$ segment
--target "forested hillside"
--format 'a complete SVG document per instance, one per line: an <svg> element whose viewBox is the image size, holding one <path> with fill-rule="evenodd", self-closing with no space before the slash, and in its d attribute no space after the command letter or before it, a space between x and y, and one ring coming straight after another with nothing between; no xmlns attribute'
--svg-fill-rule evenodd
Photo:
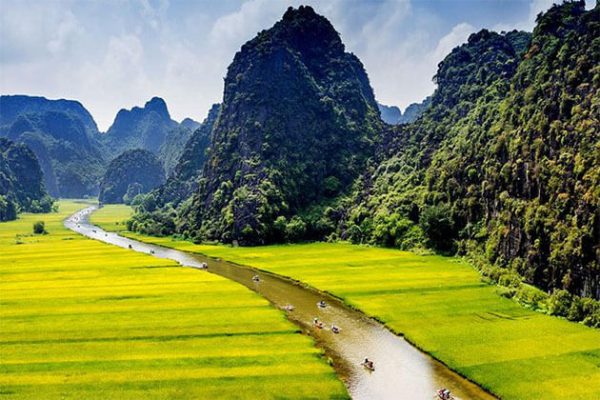
<svg viewBox="0 0 600 400"><path fill-rule="evenodd" d="M378 118L377 105L359 60L345 52L339 37L328 22L308 8L290 9L279 23L243 46L228 71L222 108L213 130L207 159L196 155L197 166L204 162L198 190L191 199L167 199L180 207L152 215L149 208L140 207L134 227L154 233L178 232L193 238L254 243L338 238L406 249L425 246L449 254L468 254L488 266L487 274L512 286L523 280L550 292L560 289L582 296L600 298L599 134L600 38L599 7L586 12L583 2L568 2L540 16L533 34L517 31L497 33L482 29L443 59L434 78L438 89L415 110L420 116L412 123L385 127ZM156 196L148 204L156 206Z"/></svg>
<svg viewBox="0 0 600 400"><path fill-rule="evenodd" d="M0 135L25 144L35 153L43 172L45 186L52 196L73 197L80 197L97 194L98 181L103 172L105 163L103 151L98 142L98 129L92 116L79 102L71 100L51 100L41 97L17 95L13 96L0 96Z"/></svg>
<svg viewBox="0 0 600 400"><path fill-rule="evenodd" d="M19 95L2 95L0 98L0 126L4 127L12 125L20 115L32 113L41 113L50 111L63 112L71 115L80 119L90 135L98 133L97 125L89 111L78 101L61 99L57 100L50 100L42 97Z"/></svg>
<svg viewBox="0 0 600 400"><path fill-rule="evenodd" d="M42 111L20 114L10 126L5 127L4 133L9 139L26 144L35 154L39 161L44 174L44 181L50 195L74 198L97 194L98 181L103 172L105 163L104 155L96 137L97 131L90 130L76 113L62 111Z"/></svg>
<svg viewBox="0 0 600 400"><path fill-rule="evenodd" d="M197 192L182 217L180 229L193 236L227 241L236 240L246 243L262 243L274 240L289 223L296 225L295 215L307 207L339 195L360 174L378 139L380 123L377 107L367 76L359 60L345 51L339 35L325 18L316 14L312 8L302 6L297 9L290 8L279 22L244 45L235 56L226 76L224 96L219 117L213 132L213 141Z"/></svg>
<svg viewBox="0 0 600 400"><path fill-rule="evenodd" d="M136 149L138 148L148 150L156 154L164 143L169 132L178 126L177 122L171 119L167 106L163 99L155 97L146 103L143 108L138 107L134 107L130 110L121 109L118 113L113 123L106 133L102 135L102 141L113 154L119 154L126 150Z"/></svg>
<svg viewBox="0 0 600 400"><path fill-rule="evenodd" d="M146 193L165 182L165 173L162 164L152 152L140 149L126 151L113 160L108 167L100 186L99 203L131 203L136 196L142 194Z"/></svg>
<svg viewBox="0 0 600 400"><path fill-rule="evenodd" d="M491 263L517 271L529 282L545 289L563 288L584 296L600 297L599 141L600 33L599 8L586 12L581 1L554 7L539 19L529 46L526 35L514 32L504 35L483 31L470 37L468 43L456 49L441 63L436 78L438 88L432 99L432 105L414 125L389 131L382 149L384 156L371 171L362 177L353 196L342 232L354 239L401 247L410 247L422 241L443 251L466 251L484 254Z"/></svg>
<svg viewBox="0 0 600 400"><path fill-rule="evenodd" d="M0 138L0 221L15 220L19 211L37 212L50 212L54 201L48 196L43 183L42 172L38 162L32 151L24 145L16 143L4 138Z"/></svg>

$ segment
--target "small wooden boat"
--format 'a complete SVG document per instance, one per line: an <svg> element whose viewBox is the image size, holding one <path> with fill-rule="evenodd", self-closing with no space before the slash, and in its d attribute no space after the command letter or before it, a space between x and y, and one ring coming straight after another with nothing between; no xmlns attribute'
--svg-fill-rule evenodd
<svg viewBox="0 0 600 400"><path fill-rule="evenodd" d="M442 388L438 390L434 396L434 399L445 400L457 400L456 398L452 396L451 392L448 389Z"/></svg>
<svg viewBox="0 0 600 400"><path fill-rule="evenodd" d="M375 369L373 361L366 359L360 364L364 367L364 368L370 371L374 371Z"/></svg>

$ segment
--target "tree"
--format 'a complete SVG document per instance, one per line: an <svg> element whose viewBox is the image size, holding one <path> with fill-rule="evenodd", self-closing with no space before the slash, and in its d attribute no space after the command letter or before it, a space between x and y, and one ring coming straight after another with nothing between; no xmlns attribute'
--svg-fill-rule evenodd
<svg viewBox="0 0 600 400"><path fill-rule="evenodd" d="M47 232L45 228L45 222L43 221L38 221L33 224L33 233L36 234L47 234Z"/></svg>

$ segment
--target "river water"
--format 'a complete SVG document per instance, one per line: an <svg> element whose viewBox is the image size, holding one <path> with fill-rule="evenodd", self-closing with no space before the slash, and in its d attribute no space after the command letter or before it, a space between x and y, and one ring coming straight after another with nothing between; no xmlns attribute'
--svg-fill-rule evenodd
<svg viewBox="0 0 600 400"><path fill-rule="evenodd" d="M303 332L313 337L318 345L333 361L333 365L339 377L346 385L353 399L385 399L430 400L435 397L436 390L443 387L451 390L455 399L494 399L496 398L414 347L401 337L392 333L382 325L358 311L351 309L335 298L277 275L191 253L162 247L133 240L104 230L89 223L89 216L97 207L91 206L74 214L65 221L65 227L88 237L125 248L178 262L184 267L201 268L203 263L208 263L208 270L197 273L214 273L239 283L258 293L287 314L288 319L301 328ZM374 362L374 372L364 368L360 363L367 357ZM314 324L314 317L324 324L322 328ZM323 309L316 304L323 300L327 306ZM330 328L334 325L341 330L336 334ZM286 310L287 305L292 305L294 310ZM258 274L259 280L252 280Z"/></svg>

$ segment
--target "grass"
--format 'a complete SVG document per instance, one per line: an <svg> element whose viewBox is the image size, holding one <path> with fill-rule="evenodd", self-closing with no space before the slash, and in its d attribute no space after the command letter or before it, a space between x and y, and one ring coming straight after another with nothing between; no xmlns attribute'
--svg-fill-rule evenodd
<svg viewBox="0 0 600 400"><path fill-rule="evenodd" d="M495 287L482 283L478 274L470 265L457 259L431 255L424 256L396 250L337 243L322 243L239 248L226 246L198 245L188 242L126 233L126 235L165 246L204 254L267 270L299 280L344 299L347 303L384 322L389 327L451 367L504 399L600 399L600 331L526 309L514 302L498 295ZM109 206L94 214L94 221L105 226L107 222L126 220L131 213L127 206Z"/></svg>
<svg viewBox="0 0 600 400"><path fill-rule="evenodd" d="M87 239L64 228L61 221L84 205L61 201L59 214L23 214L19 220L0 224L0 399L77 399L284 398L347 398L346 390L309 338L298 333L293 325L264 299L240 285L209 273L178 267L175 263ZM32 235L32 225L37 220L45 221L48 235Z"/></svg>

